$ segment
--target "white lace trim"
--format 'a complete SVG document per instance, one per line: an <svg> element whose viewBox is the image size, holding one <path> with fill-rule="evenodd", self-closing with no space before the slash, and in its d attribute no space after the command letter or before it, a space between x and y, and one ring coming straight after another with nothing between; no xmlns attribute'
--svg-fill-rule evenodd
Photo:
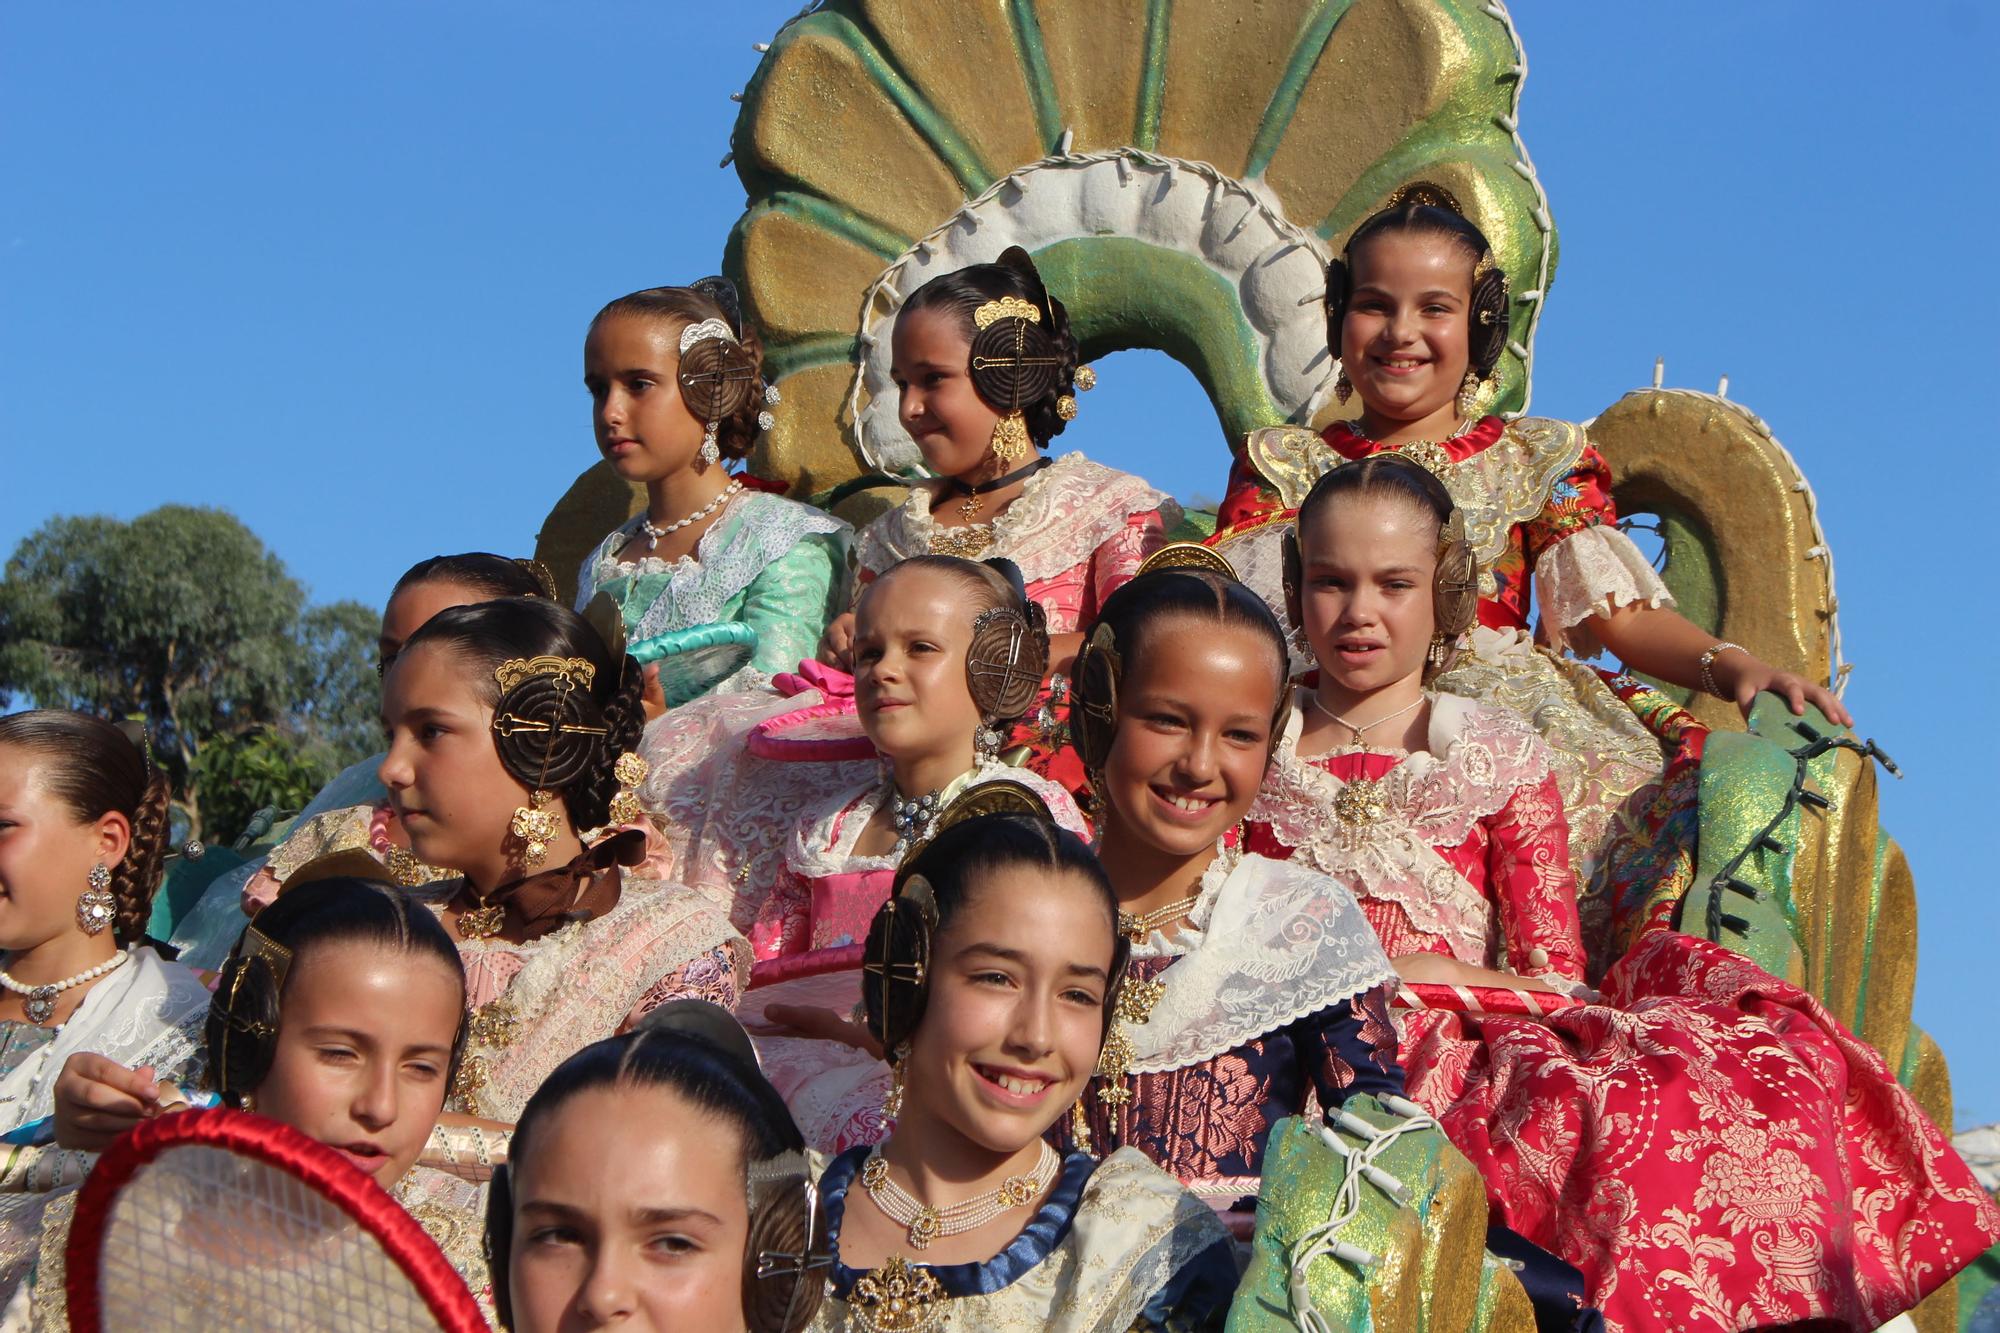
<svg viewBox="0 0 2000 1333"><path fill-rule="evenodd" d="M1674 599L1659 575L1627 534L1609 525L1599 524L1577 530L1545 550L1538 558L1533 575L1537 602L1545 622L1559 632L1567 647L1579 658L1595 657L1601 648L1594 633L1584 622L1622 606L1641 604L1653 608L1674 607Z"/></svg>
<svg viewBox="0 0 2000 1333"><path fill-rule="evenodd" d="M1305 867L1248 855L1218 857L1209 871L1222 871L1214 885L1206 874L1197 912L1206 922L1197 943L1158 974L1165 989L1147 1021L1127 1028L1137 1053L1132 1072L1155 1073L1199 1064L1394 979L1396 974L1359 905L1343 886Z"/></svg>
<svg viewBox="0 0 2000 1333"><path fill-rule="evenodd" d="M853 850L869 822L888 802L888 784L879 779L862 787L850 789L815 817L799 825L787 857L788 868L800 877L808 879L886 869L893 870L901 863L896 856L858 856ZM1069 791L1025 768L991 760L979 764L946 786L940 794L940 807L971 788L995 780L1012 780L1028 787L1044 800L1057 824L1080 836L1087 836L1087 827Z"/></svg>
<svg viewBox="0 0 2000 1333"><path fill-rule="evenodd" d="M1334 816L1335 801L1348 783L1297 755L1305 696L1302 690L1275 752L1271 771L1249 817L1269 825L1277 839L1295 849L1295 859L1335 879L1357 898L1394 902L1420 931L1450 939L1455 957L1483 959L1491 926L1491 907L1484 895L1435 850L1460 846L1478 821L1504 808L1520 787L1543 781L1550 771L1550 752L1526 721L1513 712L1442 693L1432 697L1428 753L1411 754L1377 781L1386 813L1371 824L1349 825Z"/></svg>
<svg viewBox="0 0 2000 1333"><path fill-rule="evenodd" d="M1022 492L991 524L995 543L986 554L1011 560L1021 569L1024 580L1031 583L1059 577L1085 563L1100 545L1114 537L1134 516L1160 510L1168 528L1180 519L1175 501L1140 478L1090 461L1080 451L1061 455L1027 482ZM915 486L902 505L878 517L860 534L860 566L877 575L904 559L929 552L931 537L937 526L930 512L934 493L928 485Z"/></svg>
<svg viewBox="0 0 2000 1333"><path fill-rule="evenodd" d="M636 624L628 624L628 635L636 641L656 637L669 631L721 620L724 606L807 535L850 532L847 523L810 506L769 493L746 491L733 500L699 539L695 553L670 562L648 556L627 565L616 554L640 529L643 513L608 535L584 564L576 604L580 612L602 586L615 578L665 574L670 581L652 600Z"/></svg>

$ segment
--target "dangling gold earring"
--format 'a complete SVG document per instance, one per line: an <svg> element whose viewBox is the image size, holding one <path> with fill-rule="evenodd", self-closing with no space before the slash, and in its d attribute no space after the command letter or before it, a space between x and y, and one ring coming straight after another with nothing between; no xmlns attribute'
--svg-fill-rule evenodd
<svg viewBox="0 0 2000 1333"><path fill-rule="evenodd" d="M629 825L638 823L644 816L636 789L649 775L649 764L635 752L625 751L614 764L614 777L621 784L608 805L607 816L612 825Z"/></svg>
<svg viewBox="0 0 2000 1333"><path fill-rule="evenodd" d="M1427 660L1432 667L1437 668L1444 666L1448 655L1448 647L1446 639L1441 633L1434 633L1427 654Z"/></svg>
<svg viewBox="0 0 2000 1333"><path fill-rule="evenodd" d="M246 1092L241 1095L240 1100L240 1108L243 1112L250 1113L254 1113L255 1109L253 1094Z"/></svg>
<svg viewBox="0 0 2000 1333"><path fill-rule="evenodd" d="M1026 456L1032 450L1032 443L1027 431L1023 414L1017 409L1000 418L994 428L991 438L991 448L993 455L1004 464L1008 464Z"/></svg>
<svg viewBox="0 0 2000 1333"><path fill-rule="evenodd" d="M1473 421L1480 413L1483 396L1483 382L1472 369L1468 368L1456 397L1456 405L1461 421Z"/></svg>
<svg viewBox="0 0 2000 1333"><path fill-rule="evenodd" d="M885 1121L892 1121L900 1116L904 1099L904 1065L900 1061L893 1067L891 1086L883 1101L882 1112Z"/></svg>
<svg viewBox="0 0 2000 1333"><path fill-rule="evenodd" d="M538 790L533 793L531 806L516 807L510 823L510 834L523 845L520 861L530 871L540 865L547 855L548 844L554 840L558 830L558 823L554 812L547 808L552 794L545 790Z"/></svg>
<svg viewBox="0 0 2000 1333"><path fill-rule="evenodd" d="M87 875L87 889L76 901L75 914L78 926L87 935L96 936L111 925L116 909L116 899L110 891L112 876L107 867L100 863L93 866Z"/></svg>
<svg viewBox="0 0 2000 1333"><path fill-rule="evenodd" d="M1093 1143L1084 1102L1089 1088L1086 1082L1086 1087L1072 1107L1070 1115L1072 1139L1074 1147L1085 1154L1093 1154Z"/></svg>
<svg viewBox="0 0 2000 1333"><path fill-rule="evenodd" d="M1354 386L1347 374L1343 364L1337 375L1333 391L1335 397L1338 402L1344 405L1350 400L1354 392Z"/></svg>

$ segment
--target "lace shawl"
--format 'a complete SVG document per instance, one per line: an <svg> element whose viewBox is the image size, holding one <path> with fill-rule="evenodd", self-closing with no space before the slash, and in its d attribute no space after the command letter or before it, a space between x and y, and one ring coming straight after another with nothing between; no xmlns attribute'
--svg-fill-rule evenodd
<svg viewBox="0 0 2000 1333"><path fill-rule="evenodd" d="M211 995L191 970L163 960L147 946L132 949L130 961L93 986L53 1039L0 1080L0 1128L9 1131L53 1113L53 1085L70 1055L80 1052L100 1053L128 1067L151 1066L162 1081L191 1084L203 1067L203 1030Z"/></svg>
<svg viewBox="0 0 2000 1333"><path fill-rule="evenodd" d="M1638 604L1652 608L1673 607L1674 599L1656 571L1625 532L1603 523L1574 531L1545 550L1534 568L1535 593L1545 622L1560 633L1566 646L1579 657L1595 657L1601 646L1584 622L1623 606Z"/></svg>
<svg viewBox="0 0 2000 1333"><path fill-rule="evenodd" d="M1296 753L1308 697L1301 690L1249 819L1268 825L1279 841L1295 849L1294 859L1333 878L1358 900L1374 899L1397 904L1417 928L1450 941L1454 956L1472 963L1487 958L1493 911L1485 896L1434 849L1462 845L1478 822L1504 808L1522 786L1543 781L1550 771L1550 753L1526 721L1510 711L1443 694L1432 697L1428 753L1411 754L1376 782L1386 810L1371 823L1348 824L1334 814L1335 802L1347 783Z"/></svg>
<svg viewBox="0 0 2000 1333"><path fill-rule="evenodd" d="M1007 558L1020 567L1025 582L1033 583L1054 578L1085 564L1100 546L1118 536L1133 517L1160 510L1167 528L1179 521L1179 508L1172 499L1142 479L1092 462L1079 452L1062 455L1026 483L1021 494L991 524L995 542L986 555ZM929 509L934 495L929 486L915 486L902 505L879 516L862 531L858 545L859 567L876 576L901 560L930 551L930 539L937 527Z"/></svg>
<svg viewBox="0 0 2000 1333"><path fill-rule="evenodd" d="M628 612L628 635L637 642L669 631L723 620L725 606L803 539L814 534L834 535L843 550L852 531L846 523L810 506L769 493L747 491L730 503L721 519L701 535L695 554L671 562L647 556L629 564L620 562L616 555L640 530L643 513L607 535L581 567L576 609L583 610L595 594L617 579L664 575L667 580L635 622Z"/></svg>
<svg viewBox="0 0 2000 1333"><path fill-rule="evenodd" d="M1165 988L1146 1022L1126 1028L1137 1052L1130 1073L1157 1073L1194 1066L1391 980L1397 975L1358 904L1343 885L1308 867L1225 851L1210 864L1187 929L1174 944L1157 935L1134 953L1181 952L1158 978Z"/></svg>
<svg viewBox="0 0 2000 1333"><path fill-rule="evenodd" d="M453 1097L452 1108L506 1122L517 1119L529 1096L562 1061L589 1043L613 1035L664 980L719 948L728 952L734 974L730 998L741 989L749 967L748 947L713 904L684 886L627 876L618 905L600 918L568 925L524 946L499 939L460 941L472 993L500 992L476 1010L464 1054L461 1094Z"/></svg>

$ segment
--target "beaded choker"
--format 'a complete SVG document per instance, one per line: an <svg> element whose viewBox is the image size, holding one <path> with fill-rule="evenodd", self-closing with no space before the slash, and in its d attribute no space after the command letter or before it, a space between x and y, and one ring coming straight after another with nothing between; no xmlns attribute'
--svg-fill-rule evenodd
<svg viewBox="0 0 2000 1333"><path fill-rule="evenodd" d="M879 1145L871 1151L859 1175L868 1197L885 1216L906 1229L909 1244L918 1251L926 1249L935 1240L974 1230L1007 1212L1030 1204L1050 1186L1060 1169L1062 1158L1045 1140L1041 1143L1037 1163L1029 1173L1007 1177L997 1188L939 1209L923 1203L891 1179Z"/></svg>

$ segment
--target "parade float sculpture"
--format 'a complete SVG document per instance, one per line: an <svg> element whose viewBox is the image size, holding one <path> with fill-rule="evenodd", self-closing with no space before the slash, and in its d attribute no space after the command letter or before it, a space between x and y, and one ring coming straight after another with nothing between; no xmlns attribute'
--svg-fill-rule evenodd
<svg viewBox="0 0 2000 1333"><path fill-rule="evenodd" d="M752 471L863 522L898 497L890 487L920 473L919 454L897 424L887 332L901 301L930 277L1023 245L1068 306L1086 359L1129 347L1164 350L1199 379L1218 416L1217 476L1252 429L1287 424L1320 428L1339 413L1321 309L1324 266L1352 228L1411 179L1437 180L1455 193L1515 279L1511 327L1493 410L1520 415L1531 403L1535 336L1557 261L1556 228L1517 124L1526 57L1504 5L1473 0L1283 0L1198 7L1145 0L940 6L923 0L838 0L810 7L774 35L743 95L729 157L749 196L724 258L762 335L786 406L750 460ZM1885 1056L1937 1124L1951 1125L1950 1081L1939 1048L1909 1020L1916 959L1914 883L1900 849L1878 828L1874 747L1766 700L1746 728L1728 705L1668 690L1712 730L1702 760L1698 855L1667 883L1680 929L1724 942L1810 991ZM1837 683L1843 678L1832 557L1805 475L1760 419L1726 398L1654 384L1617 400L1590 427L1614 471L1619 511L1657 523L1667 580L1684 615L1779 666ZM1265 1226L1231 1328L1295 1327L1304 1301L1327 1329L1528 1329L1533 1322L1519 1284L1481 1250L1486 1208L1478 1174L1432 1129L1375 1145L1376 1167L1402 1186L1400 1199L1374 1184L1301 1202L1300 1222ZM537 554L565 577L596 538L636 512L635 494L601 465L582 475L547 518ZM1966 1326L1994 1279L1992 1255L1912 1314L1925 1331ZM1302 1130L1272 1136L1272 1174L1353 1157L1370 1139L1347 1133L1344 1148ZM1323 1225L1347 1210L1337 1238Z"/></svg>

